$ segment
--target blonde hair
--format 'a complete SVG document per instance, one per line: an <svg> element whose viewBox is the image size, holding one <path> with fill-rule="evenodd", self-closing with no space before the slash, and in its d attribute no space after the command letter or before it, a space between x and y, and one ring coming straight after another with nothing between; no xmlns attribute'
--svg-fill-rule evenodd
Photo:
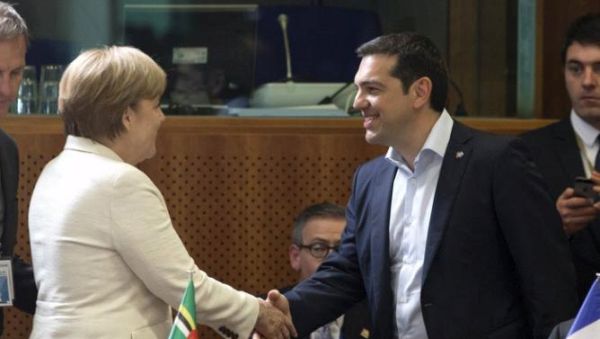
<svg viewBox="0 0 600 339"><path fill-rule="evenodd" d="M103 48L91 49L83 52L67 67L60 81L59 102L59 111L63 118L66 134L85 137L95 140L106 138L112 140L118 136L124 131L122 118L128 107L135 105L140 99L152 99L160 97L164 92L166 85L166 74L157 63L141 51L133 47L123 46L112 46Z"/></svg>

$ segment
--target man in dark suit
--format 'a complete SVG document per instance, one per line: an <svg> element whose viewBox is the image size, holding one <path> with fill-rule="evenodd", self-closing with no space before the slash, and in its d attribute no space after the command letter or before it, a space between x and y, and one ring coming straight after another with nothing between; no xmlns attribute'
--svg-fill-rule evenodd
<svg viewBox="0 0 600 339"><path fill-rule="evenodd" d="M311 276L325 258L339 247L341 235L346 224L344 207L328 202L311 205L302 210L294 220L292 234L292 243L289 247L290 266L298 273L298 283ZM342 316L316 330L304 338L311 339L329 338L334 339L362 339L369 338L370 332L369 316L366 301L364 300L355 305ZM281 294L289 291L292 287L280 289Z"/></svg>
<svg viewBox="0 0 600 339"><path fill-rule="evenodd" d="M37 292L31 267L12 254L16 242L18 223L18 214L17 195L19 171L19 161L18 152L15 142L0 128L0 253L2 257L12 258L13 265L14 287L15 294L14 305L24 311L34 313ZM28 30L24 21L11 5L0 1L0 115L6 115L10 105L16 98L25 62L25 56L28 40ZM3 314L0 310L0 335L3 329Z"/></svg>
<svg viewBox="0 0 600 339"><path fill-rule="evenodd" d="M304 334L333 319L360 300L367 297L373 326L371 338L507 338L545 338L556 323L574 315L576 299L574 273L558 215L522 142L516 138L494 136L471 129L453 120L444 108L447 92L447 70L439 52L429 39L415 33L403 33L383 36L366 43L357 50L361 61L355 80L358 91L353 106L361 111L367 142L389 146L388 154L364 164L355 173L352 193L346 210L347 224L338 253L332 253L321 265L316 273L286 294L287 300L272 290L268 300L285 310L288 301L296 329Z"/></svg>
<svg viewBox="0 0 600 339"><path fill-rule="evenodd" d="M595 183L596 189L600 189L600 158L598 137L600 133L600 14L582 16L572 24L568 31L562 53L565 83L572 105L572 109L568 117L548 126L525 134L523 138L532 151L533 157L546 181L552 199L556 202L556 206L561 216L563 228L568 237L572 256L576 272L579 301L583 301L600 268L600 220L598 216L600 209L600 203L577 195L573 189L575 177L591 177Z"/></svg>

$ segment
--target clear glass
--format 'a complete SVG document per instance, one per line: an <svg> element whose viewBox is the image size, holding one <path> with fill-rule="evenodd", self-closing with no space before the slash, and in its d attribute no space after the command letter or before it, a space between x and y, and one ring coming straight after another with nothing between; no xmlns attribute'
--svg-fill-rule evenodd
<svg viewBox="0 0 600 339"><path fill-rule="evenodd" d="M36 71L35 67L29 65L24 68L21 82L19 87L16 105L16 113L20 115L32 114L36 112L38 96L38 87Z"/></svg>
<svg viewBox="0 0 600 339"><path fill-rule="evenodd" d="M58 114L58 105L59 83L64 68L63 65L43 65L41 68L41 74L39 88L39 94L40 98L39 105L39 113L44 114Z"/></svg>

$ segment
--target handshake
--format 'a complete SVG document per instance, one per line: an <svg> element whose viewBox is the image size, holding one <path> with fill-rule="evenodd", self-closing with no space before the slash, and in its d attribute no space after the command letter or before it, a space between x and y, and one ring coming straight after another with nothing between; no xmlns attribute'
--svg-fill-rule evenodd
<svg viewBox="0 0 600 339"><path fill-rule="evenodd" d="M293 325L288 302L284 296L276 290L270 290L266 299L267 300L259 300L259 312L255 327L255 332L252 337L254 339L269 338L282 339L287 339L293 337L297 337L297 333Z"/></svg>

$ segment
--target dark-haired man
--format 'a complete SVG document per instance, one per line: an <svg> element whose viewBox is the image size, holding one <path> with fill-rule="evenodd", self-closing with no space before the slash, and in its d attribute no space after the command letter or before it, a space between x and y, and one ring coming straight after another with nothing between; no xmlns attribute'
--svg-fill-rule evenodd
<svg viewBox="0 0 600 339"><path fill-rule="evenodd" d="M289 258L292 269L298 273L298 282L305 280L313 274L324 259L339 247L341 235L346 225L345 216L345 211L343 207L329 202L325 202L311 205L302 210L294 220L292 234L292 243L289 248ZM331 322L320 327L304 338L317 339L362 339L370 337L369 315L365 300L354 306L343 315ZM285 288L282 293L291 288Z"/></svg>
<svg viewBox="0 0 600 339"><path fill-rule="evenodd" d="M340 248L323 262L316 273L286 294L297 331L302 334L330 321L363 298L367 297L373 326L372 338L461 338L545 338L556 323L572 316L575 310L575 291L574 272L556 211L544 188L541 177L529 159L525 146L518 138L494 136L471 129L452 119L444 108L447 94L447 70L439 51L429 39L413 32L383 36L366 43L358 49L361 62L354 81L358 90L353 106L361 111L367 142L388 146L387 155L364 164L356 172L346 214L347 223ZM273 292L269 296L273 303L285 307L285 299Z"/></svg>
<svg viewBox="0 0 600 339"><path fill-rule="evenodd" d="M579 301L583 301L600 268L600 221L598 217L600 210L600 204L585 197L578 196L573 188L576 177L591 177L595 183L596 189L600 191L600 143L598 138L600 134L600 13L582 16L573 22L568 30L561 55L564 66L565 85L572 104L572 109L568 117L548 126L525 134L523 138L533 152L533 158L545 179L551 196L560 214L564 231L569 238L571 252L576 272Z"/></svg>

